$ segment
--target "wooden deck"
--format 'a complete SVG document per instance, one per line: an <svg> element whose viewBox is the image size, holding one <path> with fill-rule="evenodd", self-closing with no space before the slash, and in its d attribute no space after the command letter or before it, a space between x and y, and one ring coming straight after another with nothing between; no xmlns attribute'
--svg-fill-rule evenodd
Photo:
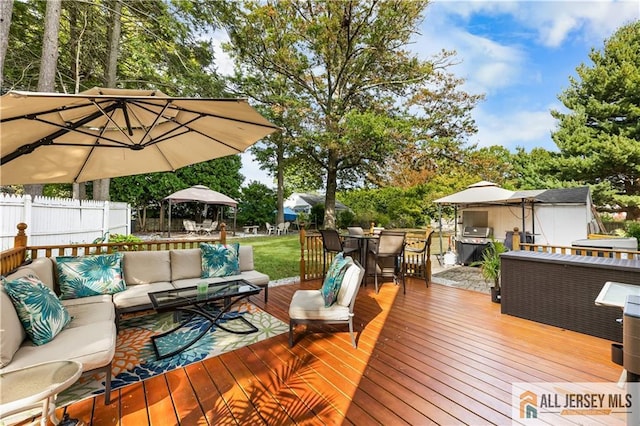
<svg viewBox="0 0 640 426"><path fill-rule="evenodd" d="M105 406L103 397L82 401L66 408L70 416L94 425L299 424L382 424L511 425L511 383L552 381L611 382L618 380L621 368L610 361L610 342L604 340L500 314L500 305L491 303L488 295L434 284L426 289L424 281L408 279L407 295L391 283L384 283L378 296L374 294L372 284L361 289L355 306L358 349L352 349L346 327L335 333L297 333L297 345L289 349L286 334L114 391L111 405ZM266 308L261 297L253 297L253 302L285 321L292 293L299 285L272 287Z"/></svg>

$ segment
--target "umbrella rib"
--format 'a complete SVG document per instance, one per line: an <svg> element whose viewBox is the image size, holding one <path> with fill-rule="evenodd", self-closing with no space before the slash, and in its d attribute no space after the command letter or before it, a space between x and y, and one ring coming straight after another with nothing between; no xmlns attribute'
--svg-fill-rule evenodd
<svg viewBox="0 0 640 426"><path fill-rule="evenodd" d="M5 164L23 155L29 154L39 147L41 146L53 144L54 139L70 132L85 124L90 122L104 114L101 112L97 111L67 126L62 128L55 132L33 143L22 145L14 151L1 158L0 159L0 164ZM112 110L116 105L110 105L104 110Z"/></svg>
<svg viewBox="0 0 640 426"><path fill-rule="evenodd" d="M238 119L239 118L230 117L217 114L208 113L200 111L193 110L175 105L174 103L169 105L170 109L189 113L198 114L200 115L200 118L205 117L219 118L222 119L240 123L247 124L273 129L280 130L280 127L272 124L259 123L254 121ZM157 105L152 103L143 101L139 101L138 104L142 109L144 105ZM150 109L144 108L149 111L151 111ZM237 100L231 100L237 102Z"/></svg>

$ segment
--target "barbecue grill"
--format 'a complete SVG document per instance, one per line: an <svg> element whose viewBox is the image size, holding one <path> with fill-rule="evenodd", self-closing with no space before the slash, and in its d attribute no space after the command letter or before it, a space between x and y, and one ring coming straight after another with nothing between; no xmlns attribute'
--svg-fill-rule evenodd
<svg viewBox="0 0 640 426"><path fill-rule="evenodd" d="M489 245L493 233L491 227L485 227L465 226L460 239L456 243L456 250L458 253L459 262L465 265L481 260L483 251Z"/></svg>

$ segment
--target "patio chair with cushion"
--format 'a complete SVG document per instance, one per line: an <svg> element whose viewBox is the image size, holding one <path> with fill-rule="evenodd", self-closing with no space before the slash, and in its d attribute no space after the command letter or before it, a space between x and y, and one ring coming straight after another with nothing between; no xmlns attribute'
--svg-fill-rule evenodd
<svg viewBox="0 0 640 426"><path fill-rule="evenodd" d="M339 290L334 287L333 292L323 292L325 285L323 283L323 289L311 290L296 290L292 298L289 309L289 346L293 346L293 339L294 329L297 324L348 324L351 340L353 347L357 347L353 328L354 306L356 298L365 270L356 262L347 257L343 260L348 260L344 273L339 284ZM326 300L327 296L336 300L328 304L332 300ZM337 285L334 281L331 285Z"/></svg>
<svg viewBox="0 0 640 426"><path fill-rule="evenodd" d="M209 219L203 220L203 221L200 229L203 234L209 235L217 229L218 223L217 221L213 221Z"/></svg>
<svg viewBox="0 0 640 426"><path fill-rule="evenodd" d="M195 221L189 220L183 220L183 225L188 235L197 235L199 231L199 229L196 224Z"/></svg>
<svg viewBox="0 0 640 426"><path fill-rule="evenodd" d="M395 283L398 284L400 279L402 280L403 292L406 293L406 289L404 275L404 269L402 265L404 256L406 233L401 231L382 230L376 245L372 245L369 249L374 258L375 272L374 271L375 283L375 292L379 293L378 276L385 277L392 277Z"/></svg>
<svg viewBox="0 0 640 426"><path fill-rule="evenodd" d="M341 238L337 230L331 229L325 229L320 231L322 237L323 247L323 280L326 274L327 264L327 253L342 253L346 256L358 251L360 249L357 247L345 247Z"/></svg>

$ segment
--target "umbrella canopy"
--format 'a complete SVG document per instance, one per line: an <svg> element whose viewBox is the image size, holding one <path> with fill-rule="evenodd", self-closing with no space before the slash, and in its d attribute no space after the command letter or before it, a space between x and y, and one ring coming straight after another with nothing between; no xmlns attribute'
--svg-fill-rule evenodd
<svg viewBox="0 0 640 426"><path fill-rule="evenodd" d="M177 203L195 201L201 202L207 204L225 205L233 207L236 207L238 203L233 199L219 192L211 190L211 189L203 185L195 185L195 186L178 191L164 198L164 200L169 200L173 203Z"/></svg>
<svg viewBox="0 0 640 426"><path fill-rule="evenodd" d="M219 192L212 190L206 186L202 185L197 185L175 192L163 199L169 201L169 207L168 236L171 237L172 204L186 202L201 202L206 204L223 205L234 207L234 223L233 228L235 229L236 225L237 201Z"/></svg>
<svg viewBox="0 0 640 426"><path fill-rule="evenodd" d="M82 182L96 179L164 171L172 171L188 165L242 152L257 141L279 129L250 106L246 100L236 99L171 98L159 91L100 88L94 88L76 95L12 91L0 97L0 134L2 142L0 149L0 180L2 184L59 183Z"/></svg>
<svg viewBox="0 0 640 426"><path fill-rule="evenodd" d="M509 200L514 195L513 191L507 190L497 186L495 183L485 181L481 181L469 186L464 190L436 200L433 202L441 204L463 204L486 203Z"/></svg>

